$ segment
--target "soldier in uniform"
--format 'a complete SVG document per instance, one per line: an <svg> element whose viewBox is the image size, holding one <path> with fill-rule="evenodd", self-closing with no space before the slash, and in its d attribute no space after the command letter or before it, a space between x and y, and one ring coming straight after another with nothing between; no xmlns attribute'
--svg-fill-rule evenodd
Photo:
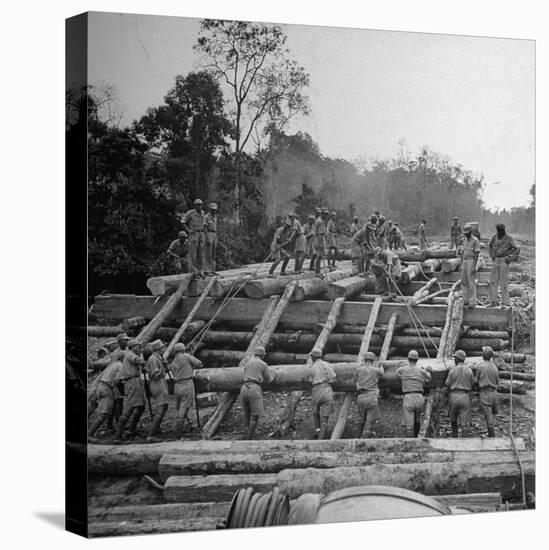
<svg viewBox="0 0 549 550"><path fill-rule="evenodd" d="M285 271L290 258L290 254L285 248L289 246L291 237L291 222L289 218L286 218L284 224L275 231L271 245L271 257L273 261L269 271L269 276L274 276L274 272L279 263L282 261L282 263L280 275L286 275Z"/></svg>
<svg viewBox="0 0 549 550"><path fill-rule="evenodd" d="M194 369L202 368L202 362L186 351L185 344L179 343L174 346L174 356L173 360L169 366L174 382L175 407L177 411L177 418L175 428L175 439L182 439L185 417L192 426L192 422L187 415L195 406Z"/></svg>
<svg viewBox="0 0 549 550"><path fill-rule="evenodd" d="M374 259L371 264L371 269L376 278L376 282L374 294L393 294L397 291L395 283L400 280L401 274L401 265L400 260L396 253L388 249L383 250L376 246Z"/></svg>
<svg viewBox="0 0 549 550"><path fill-rule="evenodd" d="M327 233L326 229L329 213L328 208L324 207L321 210L321 214L315 221L313 232L313 244L316 252L315 265L315 272L319 275L321 271L321 263L323 259L327 257Z"/></svg>
<svg viewBox="0 0 549 550"><path fill-rule="evenodd" d="M355 380L357 395L357 404L361 421L360 430L357 437L361 438L370 438L375 436L374 428L375 424L380 417L378 398L379 393L378 384L379 380L385 371L382 366L374 364L376 357L372 352L366 352L362 358L362 362L355 372Z"/></svg>
<svg viewBox="0 0 549 550"><path fill-rule="evenodd" d="M124 397L122 393L123 384L122 380L118 380L113 389L114 397L114 407L112 416L107 419L107 424L109 428L113 428L113 421L118 422L122 413L124 402ZM118 349L115 349L112 354L112 361L118 361L122 363L125 354L128 350L127 345L131 338L126 333L122 333L117 336Z"/></svg>
<svg viewBox="0 0 549 550"><path fill-rule="evenodd" d="M378 221L378 225L376 235L376 245L382 249L386 248L386 234L387 228L385 224L385 217L381 215Z"/></svg>
<svg viewBox="0 0 549 550"><path fill-rule="evenodd" d="M476 268L480 251L480 243L478 239L472 235L472 226L467 223L464 227L464 237L461 242L460 248L458 252L461 256L461 286L464 298L464 305L472 308L476 307Z"/></svg>
<svg viewBox="0 0 549 550"><path fill-rule="evenodd" d="M371 260L374 256L374 251L376 247L376 233L377 219L375 216L371 216L370 220L363 229L362 229L353 236L352 243L361 247L361 258L359 262L359 273L366 273L369 269Z"/></svg>
<svg viewBox="0 0 549 550"><path fill-rule="evenodd" d="M427 221L423 218L419 226L420 246L421 250L424 250L428 248L428 244L426 238L426 231Z"/></svg>
<svg viewBox="0 0 549 550"><path fill-rule="evenodd" d="M245 364L244 371L243 382L240 392L240 396L242 400L244 415L245 440L252 439L256 429L259 417L264 415L264 409L262 387L262 383L272 383L275 379L275 375L272 373L263 359L265 355L265 348L262 346L257 346L254 350L254 356Z"/></svg>
<svg viewBox="0 0 549 550"><path fill-rule="evenodd" d="M303 266L305 255L307 245L303 227L301 223L297 218L295 212L290 212L288 215L291 225L291 232L290 241L294 243L294 273L303 273Z"/></svg>
<svg viewBox="0 0 549 550"><path fill-rule="evenodd" d="M471 405L470 393L473 388L474 380L474 375L472 370L469 366L465 365L466 355L464 351L460 350L456 350L454 354L455 366L450 369L446 379L445 384L449 391L448 404L449 402L449 416L451 424L452 437L458 438L458 423L461 427L462 431L462 436L466 437L466 433L467 427L470 421Z"/></svg>
<svg viewBox="0 0 549 550"><path fill-rule="evenodd" d="M121 417L118 422L115 438L116 441L121 441L124 429L128 421L130 421L129 433L130 437L135 435L138 422L145 409L145 397L143 387L141 380L141 368L145 362L141 355L141 345L138 340L134 339L128 342L128 351L126 351L123 358L119 376L124 383L124 404Z"/></svg>
<svg viewBox="0 0 549 550"><path fill-rule="evenodd" d="M326 224L327 245L328 249L328 265L334 267L335 267L336 258L337 254L337 230L335 221L337 216L336 212L334 210L330 216Z"/></svg>
<svg viewBox="0 0 549 550"><path fill-rule="evenodd" d="M457 249L459 248L462 231L461 226L459 223L459 219L456 215L453 219L453 223L450 229L450 249Z"/></svg>
<svg viewBox="0 0 549 550"><path fill-rule="evenodd" d="M489 243L489 255L493 262L490 285L490 306L498 306L498 286L501 291L501 300L504 307L509 307L508 281L509 275L509 266L512 261L517 261L520 253L520 249L511 235L507 235L504 224L499 223L495 225L497 233L492 237Z"/></svg>
<svg viewBox="0 0 549 550"><path fill-rule="evenodd" d="M165 346L161 340L156 340L150 343L150 347L152 352L146 363L146 369L149 376L150 384L150 390L153 412L153 417L149 433L147 439L149 442L154 440L154 436L158 431L168 408L169 399L167 382L165 378L166 372L166 366L162 356L162 352Z"/></svg>
<svg viewBox="0 0 549 550"><path fill-rule="evenodd" d="M333 392L331 384L335 381L336 377L335 373L331 365L321 359L322 353L320 349L314 348L311 353L311 357L313 361L310 369L309 380L312 384L312 392L313 418L315 430L315 435L317 439L326 439L327 435L329 417L333 410Z"/></svg>
<svg viewBox="0 0 549 550"><path fill-rule="evenodd" d="M425 369L417 365L418 358L418 354L416 350L410 350L408 354L408 365L399 367L396 372L397 377L401 380L402 391L403 395L402 408L402 418L401 423L407 437L415 437L419 434L421 417L424 407L424 384L430 380L432 370L430 366Z"/></svg>
<svg viewBox="0 0 549 550"><path fill-rule="evenodd" d="M118 345L118 349L114 350L112 356L113 361L118 361L116 360L122 361L125 354L128 349L128 342L132 339L125 333L119 333L116 338Z"/></svg>
<svg viewBox="0 0 549 550"><path fill-rule="evenodd" d="M184 273L185 271L184 264L187 263L187 259L184 257L188 255L187 238L187 233L184 231L180 231L178 234L178 238L171 242L167 251L168 255L174 258L175 269L179 273Z"/></svg>
<svg viewBox="0 0 549 550"><path fill-rule="evenodd" d="M476 367L475 379L479 389L479 400L487 425L488 437L495 437L495 426L494 415L499 412L499 403L497 389L499 382L499 372L497 367L492 360L494 353L492 348L485 345L482 349L483 362Z"/></svg>
<svg viewBox="0 0 549 550"><path fill-rule="evenodd" d="M315 267L316 252L314 247L313 236L315 217L309 214L307 223L304 226L304 235L306 242L306 254L310 259L309 271L314 271Z"/></svg>
<svg viewBox="0 0 549 550"><path fill-rule="evenodd" d="M398 222L394 222L393 226L394 238L394 249L397 250L401 248L405 249L406 250L407 248L405 244L403 234L399 227L399 223Z"/></svg>
<svg viewBox="0 0 549 550"><path fill-rule="evenodd" d="M205 215L203 209L203 203L201 199L197 199L193 202L195 208L188 210L183 219L183 224L189 236L188 245L189 243L188 264L188 273L201 274L203 269L204 237L204 221Z"/></svg>
<svg viewBox="0 0 549 550"><path fill-rule="evenodd" d="M355 216L354 215L352 224L350 225L349 232L351 237L358 232L361 228L359 221L359 217Z"/></svg>
<svg viewBox="0 0 549 550"><path fill-rule="evenodd" d="M204 270L206 274L215 275L216 267L217 227L217 213L218 209L216 203L209 203L209 212L204 217L204 239L205 243L204 250Z"/></svg>

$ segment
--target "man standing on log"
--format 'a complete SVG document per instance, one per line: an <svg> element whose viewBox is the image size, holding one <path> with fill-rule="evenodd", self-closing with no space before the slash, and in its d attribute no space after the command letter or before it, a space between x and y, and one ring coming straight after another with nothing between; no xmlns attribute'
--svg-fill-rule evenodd
<svg viewBox="0 0 549 550"><path fill-rule="evenodd" d="M263 346L257 346L254 350L254 355L246 364L244 368L243 384L240 391L240 396L242 400L244 415L245 440L251 440L255 432L259 418L264 415L264 409L262 389L263 383L271 383L275 380L275 376L264 361L265 349Z"/></svg>
<svg viewBox="0 0 549 550"><path fill-rule="evenodd" d="M431 380L431 374L432 370L430 366L423 368L418 366L417 363L419 356L417 350L410 350L408 354L408 365L397 368L396 375L401 381L403 397L402 406L402 417L401 422L406 437L415 437L419 434L421 422L421 415L423 411L425 403L424 398L424 384Z"/></svg>
<svg viewBox="0 0 549 550"><path fill-rule="evenodd" d="M152 402L153 416L149 433L147 438L147 442L155 441L154 436L158 431L165 415L169 404L168 386L165 378L166 372L166 366L161 354L164 348L164 343L160 340L154 340L150 345L152 352L146 363L146 368L150 381L150 390Z"/></svg>
<svg viewBox="0 0 549 550"><path fill-rule="evenodd" d="M312 215L308 215L308 220L304 227L304 235L306 242L306 254L310 259L309 271L314 271L315 267L316 252L314 246L313 237L315 217Z"/></svg>
<svg viewBox="0 0 549 550"><path fill-rule="evenodd" d="M363 229L362 229L353 236L352 242L361 247L361 258L359 264L359 273L366 273L369 269L371 260L374 256L374 251L376 247L376 237L377 219L375 216L371 216L369 221Z"/></svg>
<svg viewBox="0 0 549 550"><path fill-rule="evenodd" d="M188 273L200 274L203 269L204 241L204 217L203 204L202 200L197 198L193 201L194 208L189 210L185 215L183 219L183 224L189 236Z"/></svg>
<svg viewBox="0 0 549 550"><path fill-rule="evenodd" d="M381 365L374 365L375 355L371 352L366 352L362 358L362 362L355 372L355 381L357 393L357 404L361 421L357 438L368 438L375 437L375 433L374 429L375 424L380 417L378 398L379 393L378 384L379 380L385 371Z"/></svg>
<svg viewBox="0 0 549 550"><path fill-rule="evenodd" d="M492 237L489 243L489 255L493 262L490 285L490 306L498 306L498 287L501 292L501 301L503 307L509 307L508 279L509 277L509 266L512 261L517 261L519 256L520 250L512 236L507 235L504 223L495 224L497 233Z"/></svg>
<svg viewBox="0 0 549 550"><path fill-rule="evenodd" d="M420 246L420 250L424 250L428 248L428 245L426 237L426 231L427 221L426 219L422 219L420 224L419 226Z"/></svg>
<svg viewBox="0 0 549 550"><path fill-rule="evenodd" d="M493 415L498 414L499 410L499 403L497 389L499 382L499 372L497 367L492 360L494 353L492 348L485 345L482 349L483 362L476 367L476 372L475 379L479 389L479 399L483 414L487 425L488 437L495 437L495 423Z"/></svg>
<svg viewBox="0 0 549 550"><path fill-rule="evenodd" d="M290 258L290 254L285 248L290 244L291 232L291 222L289 218L286 218L284 224L275 231L271 245L271 257L273 261L269 271L269 276L274 276L274 272L279 263L282 261L280 276L286 275L286 268Z"/></svg>
<svg viewBox="0 0 549 550"><path fill-rule="evenodd" d="M178 234L178 238L171 242L167 251L168 255L174 258L174 262L177 273L184 273L185 271L184 264L187 263L187 259L184 257L188 255L187 237L187 233L184 231L180 231Z"/></svg>
<svg viewBox="0 0 549 550"><path fill-rule="evenodd" d="M143 387L140 376L141 374L141 368L145 362L141 355L141 345L138 340L134 339L129 341L128 346L128 351L125 352L120 373L120 377L124 384L124 406L116 429L115 442L121 442L126 422L131 421L128 432L131 438L135 435L138 422L145 409L145 397Z"/></svg>
<svg viewBox="0 0 549 550"><path fill-rule="evenodd" d="M386 248L386 234L387 228L385 224L385 216L380 216L377 229L376 236L376 245L382 249Z"/></svg>
<svg viewBox="0 0 549 550"><path fill-rule="evenodd" d="M471 405L470 393L473 388L474 382L474 375L472 370L469 366L465 365L466 353L461 350L457 350L454 354L455 366L451 368L447 376L445 383L450 392L448 400L449 406L449 416L451 424L452 437L458 438L458 423L461 428L463 437L467 436L467 428L470 421Z"/></svg>
<svg viewBox="0 0 549 550"><path fill-rule="evenodd" d="M335 265L337 253L337 236L336 219L337 215L335 211L332 211L330 217L326 225L327 240L328 252L328 265L335 268Z"/></svg>
<svg viewBox="0 0 549 550"><path fill-rule="evenodd" d="M176 439L182 439L184 424L186 418L192 428L192 422L187 414L195 407L194 369L202 368L202 362L186 351L186 346L182 343L177 343L174 347L174 358L169 366L174 382L175 407L177 411L177 416L174 435Z"/></svg>
<svg viewBox="0 0 549 550"><path fill-rule="evenodd" d="M476 268L480 251L480 242L472 233L472 227L469 223L464 226L464 237L462 241L460 250L458 251L461 255L461 287L464 299L464 306L472 308L476 307Z"/></svg>
<svg viewBox="0 0 549 550"><path fill-rule="evenodd" d="M217 204L213 202L209 204L209 212L204 217L204 239L205 243L204 252L204 270L207 275L215 275L216 267L217 230L217 213L218 209Z"/></svg>
<svg viewBox="0 0 549 550"><path fill-rule="evenodd" d="M453 223L450 229L450 249L457 249L459 248L462 231L461 226L459 223L459 219L456 215L453 219Z"/></svg>
<svg viewBox="0 0 549 550"><path fill-rule="evenodd" d="M327 257L327 232L326 227L329 214L328 208L322 207L320 216L315 221L313 232L313 242L316 254L315 263L315 271L318 276L321 272L321 261Z"/></svg>
<svg viewBox="0 0 549 550"><path fill-rule="evenodd" d="M294 273L303 273L303 266L306 248L307 245L302 224L297 218L295 212L291 212L288 214L291 224L291 230L290 241L294 243Z"/></svg>
<svg viewBox="0 0 549 550"><path fill-rule="evenodd" d="M312 363L309 376L309 380L312 384L312 393L313 417L315 432L315 438L320 439L326 439L328 427L329 417L333 410L333 392L331 384L335 381L336 375L331 365L321 359L322 353L320 349L314 348L311 353Z"/></svg>

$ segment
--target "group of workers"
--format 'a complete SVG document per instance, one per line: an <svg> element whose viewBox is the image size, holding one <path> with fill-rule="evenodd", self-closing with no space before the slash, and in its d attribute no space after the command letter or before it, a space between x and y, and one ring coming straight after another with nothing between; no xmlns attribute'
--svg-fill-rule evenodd
<svg viewBox="0 0 549 550"><path fill-rule="evenodd" d="M448 393L448 406L452 437L458 437L460 427L462 437L467 437L472 407L471 392L478 388L480 405L486 421L488 436L495 437L495 416L499 411L497 389L499 382L499 370L492 360L494 353L491 347L485 346L482 351L483 361L473 368L465 363L467 357L464 351L458 349L454 354L455 365L450 369L445 382ZM402 404L401 424L404 437L417 437L421 428L421 418L425 405L424 393L426 384L432 379L432 367L418 365L419 356L417 350L409 350L407 362L396 370L396 375L400 381L403 395ZM357 437L367 438L376 437L375 426L380 417L379 398L379 382L384 374L384 367L376 362L376 356L371 352L366 352L354 374L356 398L360 421ZM332 387L337 377L331 364L322 360L322 352L315 347L310 354L312 362L308 377L312 387L314 439L327 439L329 418L334 409L334 396ZM241 395L244 407L246 439L252 439L260 416L264 414L262 384L273 382L276 377L263 360L265 349L259 346L255 351L255 357L246 364Z"/></svg>
<svg viewBox="0 0 549 550"><path fill-rule="evenodd" d="M105 422L109 431L114 432L113 443L120 443L125 436L130 438L136 435L138 423L148 403L151 415L151 424L147 438L148 442L156 441L155 435L159 432L170 402L169 395L173 392L177 414L174 433L175 438L182 438L186 420L193 429L192 411L196 409L194 382L194 370L202 367L202 362L186 351L184 343L176 343L169 357L165 358L166 345L159 339L143 346L138 339L133 339L122 333L100 350L99 357L103 360L105 367L92 386L88 410L88 418L95 410L97 414L95 420L89 425L88 438L92 438Z"/></svg>
<svg viewBox="0 0 549 550"><path fill-rule="evenodd" d="M181 273L186 272L198 275L215 275L216 263L217 235L217 219L218 209L217 204L213 202L208 205L208 213L203 210L203 201L198 198L193 202L193 208L186 212L181 221L183 229L179 232L178 237L169 246L167 253L174 261L176 270Z"/></svg>

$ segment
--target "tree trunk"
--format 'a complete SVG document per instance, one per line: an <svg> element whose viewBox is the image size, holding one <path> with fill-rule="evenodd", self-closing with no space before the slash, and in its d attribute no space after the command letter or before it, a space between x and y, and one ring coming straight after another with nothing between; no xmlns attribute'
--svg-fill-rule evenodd
<svg viewBox="0 0 549 550"><path fill-rule="evenodd" d="M294 281L313 279L315 276L313 272L307 272L307 273L283 276L279 276L275 278L255 279L249 281L244 284L243 290L248 298L256 299L260 299L275 295L282 294L290 283Z"/></svg>
<svg viewBox="0 0 549 550"><path fill-rule="evenodd" d="M458 270L461 264L461 258L453 258L451 259L446 259L442 261L441 270L444 273L449 273Z"/></svg>
<svg viewBox="0 0 549 550"><path fill-rule="evenodd" d="M429 273L437 271L440 271L441 267L441 260L437 259L428 259L422 262L422 268L424 272Z"/></svg>
<svg viewBox="0 0 549 550"><path fill-rule="evenodd" d="M152 277L147 280L147 287L154 296L160 296L175 292L184 282L187 288L193 278L193 274L189 273L185 273L183 274L179 274L166 276Z"/></svg>
<svg viewBox="0 0 549 550"><path fill-rule="evenodd" d="M431 278L424 286L413 294L410 304L412 306L418 305L422 299L426 298L430 293L431 288L439 282L436 278Z"/></svg>
<svg viewBox="0 0 549 550"><path fill-rule="evenodd" d="M360 276L351 277L336 281L330 284L327 294L330 299L341 297L348 299L358 295L363 292L368 291L373 291L375 288L375 278L372 274L365 278Z"/></svg>
<svg viewBox="0 0 549 550"><path fill-rule="evenodd" d="M409 264L406 268L402 269L400 282L403 284L406 284L420 276L422 272L421 264Z"/></svg>

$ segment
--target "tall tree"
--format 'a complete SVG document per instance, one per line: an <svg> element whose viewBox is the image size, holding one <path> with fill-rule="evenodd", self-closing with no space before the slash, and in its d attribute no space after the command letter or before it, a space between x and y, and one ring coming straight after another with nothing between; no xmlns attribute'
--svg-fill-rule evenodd
<svg viewBox="0 0 549 550"><path fill-rule="evenodd" d="M164 165L172 188L179 194L183 194L188 203L198 196L203 189L207 189L207 177L215 163L215 154L228 146L225 140L231 133L231 122L225 117L223 94L216 79L206 71L190 72L187 76L178 75L175 79L175 83L164 98L165 104L158 107L148 109L147 114L133 124L136 131L150 146L159 149L165 156Z"/></svg>
<svg viewBox="0 0 549 550"><path fill-rule="evenodd" d="M289 50L285 48L286 36L281 27L256 23L218 20L202 20L195 50L204 55L204 65L228 88L231 106L230 113L234 127L235 154L234 217L236 223L240 225L242 171L241 166L243 152L252 137L260 135L259 127L263 125L263 133L272 129L280 131L296 113L308 114L308 101L302 90L309 84L309 77L304 68L291 58Z"/></svg>

